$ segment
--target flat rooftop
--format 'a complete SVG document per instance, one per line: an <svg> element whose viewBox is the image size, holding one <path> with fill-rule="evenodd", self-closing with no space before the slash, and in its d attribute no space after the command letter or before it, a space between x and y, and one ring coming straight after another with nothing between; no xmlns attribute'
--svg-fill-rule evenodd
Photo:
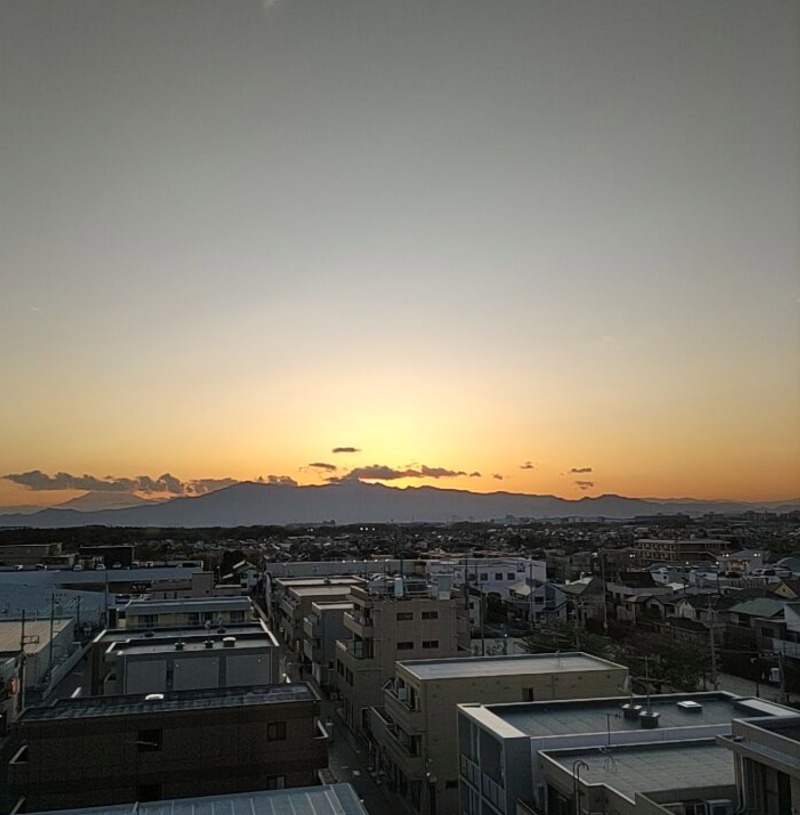
<svg viewBox="0 0 800 815"><path fill-rule="evenodd" d="M490 728L497 723L505 736L513 732L536 738L567 735L641 730L639 719L625 719L621 706L631 701L630 696L610 698L545 702L497 704L482 706L482 710L489 715L481 716L481 706L465 709ZM795 712L785 707L759 699L740 698L724 692L672 694L651 697L650 709L659 714L659 729L725 725L735 718L745 718L755 716L783 716ZM700 709L684 709L677 704L682 701L692 701L700 705ZM646 709L647 700L637 695L632 701Z"/></svg>
<svg viewBox="0 0 800 815"><path fill-rule="evenodd" d="M589 767L581 770L580 779L588 784L603 784L633 801L635 793L651 793L679 789L685 798L686 791L699 788L735 785L734 763L730 751L725 747L716 746L712 740L702 741L676 742L666 745L640 745L608 751L599 749L583 750L541 751L541 755L555 764L572 778L574 761L583 760Z"/></svg>
<svg viewBox="0 0 800 815"><path fill-rule="evenodd" d="M249 597L234 596L232 597L214 597L188 598L169 600L132 600L119 609L131 613L154 614L158 613L203 611L246 610L254 606Z"/></svg>
<svg viewBox="0 0 800 815"><path fill-rule="evenodd" d="M51 627L50 618L37 620L25 620L24 627L25 644L24 649L26 654L34 654L49 646ZM8 620L0 622L0 653L16 653L20 651L21 638L23 634L23 625L21 620ZM52 628L54 638L74 623L72 616L66 619L62 617L53 619Z"/></svg>
<svg viewBox="0 0 800 815"><path fill-rule="evenodd" d="M198 798L191 798L57 811L46 815L191 815L221 813L228 815L311 815L368 815L350 784L335 784L313 787L254 792Z"/></svg>
<svg viewBox="0 0 800 815"><path fill-rule="evenodd" d="M327 611L337 611L341 610L343 611L352 610L355 605L351 602L332 602L323 601L319 602L312 603L312 609L320 613L324 613Z"/></svg>
<svg viewBox="0 0 800 815"><path fill-rule="evenodd" d="M299 597L316 597L335 596L340 597L348 595L350 590L350 585L346 584L331 585L303 586L291 587L289 591L290 595L295 595Z"/></svg>
<svg viewBox="0 0 800 815"><path fill-rule="evenodd" d="M626 670L623 666L583 653L532 654L424 660L412 660L399 662L409 673L423 680L439 680L541 674Z"/></svg>
<svg viewBox="0 0 800 815"><path fill-rule="evenodd" d="M259 636L253 636L237 637L233 634L222 634L214 633L207 636L200 636L196 634L190 638L176 640L173 636L168 639L137 639L133 643L119 642L113 643L113 653L128 655L149 655L169 653L173 653L178 655L193 652L217 652L221 650L234 652L257 649L262 651L269 648L273 649L277 647L270 636L263 633ZM223 642L228 636L233 638L232 644L228 645ZM179 649L175 646L178 641L183 643L183 647ZM211 648L206 646L207 639L213 643Z"/></svg>
<svg viewBox="0 0 800 815"><path fill-rule="evenodd" d="M318 698L306 683L293 683L202 690L176 691L148 695L162 698L146 699L145 695L126 695L61 699L51 706L28 708L19 721L66 720L191 710L206 710L314 700Z"/></svg>

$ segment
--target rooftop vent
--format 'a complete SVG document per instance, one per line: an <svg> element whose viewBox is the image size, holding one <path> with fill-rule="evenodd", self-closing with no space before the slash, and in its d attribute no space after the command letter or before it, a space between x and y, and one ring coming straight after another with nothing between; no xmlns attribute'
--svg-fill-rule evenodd
<svg viewBox="0 0 800 815"><path fill-rule="evenodd" d="M682 710L687 712L700 713L702 712L702 706L700 703L690 700L685 700L677 703L677 706Z"/></svg>
<svg viewBox="0 0 800 815"><path fill-rule="evenodd" d="M648 710L640 712L639 717L639 721L641 729L658 729L660 713Z"/></svg>
<svg viewBox="0 0 800 815"><path fill-rule="evenodd" d="M633 720L638 718L642 710L642 706L630 702L622 705L621 708L625 719Z"/></svg>
<svg viewBox="0 0 800 815"><path fill-rule="evenodd" d="M154 701L163 701L165 697L163 693L150 693L145 696L145 701L151 702Z"/></svg>
<svg viewBox="0 0 800 815"><path fill-rule="evenodd" d="M180 651L184 650L184 645L185 645L183 641L176 641L175 644L175 650Z"/></svg>
<svg viewBox="0 0 800 815"><path fill-rule="evenodd" d="M222 639L223 647L230 648L234 647L237 639L233 636L227 636Z"/></svg>
<svg viewBox="0 0 800 815"><path fill-rule="evenodd" d="M213 644L213 640L209 639L208 639L204 641L204 648L209 649L213 648L214 642Z"/></svg>
<svg viewBox="0 0 800 815"><path fill-rule="evenodd" d="M224 626L220 625L217 629L217 633L223 634L226 633L226 629Z"/></svg>

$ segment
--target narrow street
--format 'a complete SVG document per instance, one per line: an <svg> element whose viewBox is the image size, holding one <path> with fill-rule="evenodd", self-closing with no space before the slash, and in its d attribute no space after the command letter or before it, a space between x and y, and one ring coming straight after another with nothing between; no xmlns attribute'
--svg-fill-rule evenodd
<svg viewBox="0 0 800 815"><path fill-rule="evenodd" d="M296 664L291 661L291 655L284 650L281 661L282 671L296 681L308 682L322 699L320 719L331 734L329 745L329 769L336 782L351 783L370 815L410 815L411 811L400 798L389 791L375 775L371 765L368 747L354 736L335 712L334 706L311 678L304 673L302 680L298 673Z"/></svg>

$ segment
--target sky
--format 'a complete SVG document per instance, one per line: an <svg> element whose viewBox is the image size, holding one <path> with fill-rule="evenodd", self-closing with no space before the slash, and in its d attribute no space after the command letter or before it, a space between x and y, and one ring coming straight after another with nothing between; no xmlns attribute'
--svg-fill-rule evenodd
<svg viewBox="0 0 800 815"><path fill-rule="evenodd" d="M91 487L156 496L197 493L239 480L382 478L382 483L535 493L779 500L800 496L800 4L791 0L187 0L8 0L0 6L0 348L0 505L57 503Z"/></svg>

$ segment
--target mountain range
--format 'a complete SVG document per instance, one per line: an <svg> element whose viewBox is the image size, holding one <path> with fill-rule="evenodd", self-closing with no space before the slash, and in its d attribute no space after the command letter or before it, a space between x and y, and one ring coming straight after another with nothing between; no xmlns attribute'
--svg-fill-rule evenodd
<svg viewBox="0 0 800 815"><path fill-rule="evenodd" d="M317 486L302 486L245 482L196 497L181 497L161 502L143 501L136 506L87 511L64 505L35 512L0 514L0 527L58 528L91 525L142 527L226 527L260 525L311 524L334 521L338 524L479 521L503 520L509 517L538 519L569 518L596 519L628 519L636 516L681 513L695 517L711 512L722 514L739 514L749 510L783 512L800 510L800 500L755 503L690 499L636 499L612 494L571 500L555 496L504 492L482 493L425 486L402 488L353 481Z"/></svg>

